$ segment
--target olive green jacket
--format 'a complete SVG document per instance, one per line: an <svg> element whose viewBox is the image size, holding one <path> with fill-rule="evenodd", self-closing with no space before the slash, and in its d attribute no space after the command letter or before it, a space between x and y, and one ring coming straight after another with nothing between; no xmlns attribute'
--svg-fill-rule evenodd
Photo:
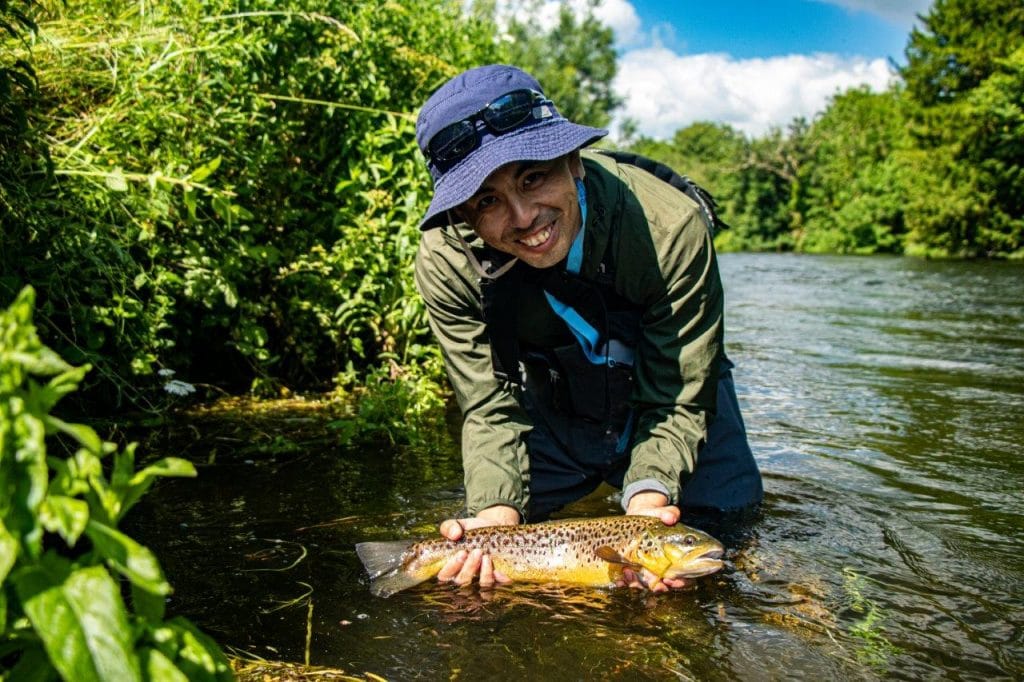
<svg viewBox="0 0 1024 682"><path fill-rule="evenodd" d="M715 406L723 333L723 296L712 237L695 203L680 191L640 169L592 152L583 152L588 211L580 276L593 278L608 248L616 292L641 309L641 338L635 353L633 397L637 423L623 488L648 479L659 482L674 503L679 499L681 475L693 470ZM462 446L467 508L470 515L499 503L517 508L524 517L529 498L530 465L525 440L531 424L514 391L495 378L482 308L479 280L452 230L459 229L481 259L483 244L463 225L430 230L423 233L415 264L416 284L426 303L432 329L440 343L448 375L463 415ZM552 312L539 289L519 306L520 337L532 343L565 338L565 323Z"/></svg>

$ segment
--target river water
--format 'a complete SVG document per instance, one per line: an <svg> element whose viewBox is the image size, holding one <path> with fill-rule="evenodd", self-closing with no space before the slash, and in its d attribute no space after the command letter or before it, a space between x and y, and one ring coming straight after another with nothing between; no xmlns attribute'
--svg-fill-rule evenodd
<svg viewBox="0 0 1024 682"><path fill-rule="evenodd" d="M751 442L765 479L766 499L758 513L749 519L687 519L715 531L728 546L726 570L688 591L655 596L635 591L514 587L483 594L430 583L385 600L371 597L352 545L363 540L423 536L459 508L461 475L455 447L343 450L324 442L259 450L259 433L180 452L200 464L199 479L163 482L139 508L131 530L156 551L176 589L169 610L188 616L238 656L323 666L392 679L647 679L756 680L807 677L830 679L1024 679L1024 354L1024 267L1018 264L770 254L725 254L720 258L727 299L727 343ZM568 510L573 515L616 513L615 496L604 490Z"/></svg>

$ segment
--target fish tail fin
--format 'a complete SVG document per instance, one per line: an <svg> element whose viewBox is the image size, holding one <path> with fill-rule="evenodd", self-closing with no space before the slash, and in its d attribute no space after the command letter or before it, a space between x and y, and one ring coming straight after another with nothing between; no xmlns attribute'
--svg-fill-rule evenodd
<svg viewBox="0 0 1024 682"><path fill-rule="evenodd" d="M387 598L400 591L417 585L427 580L430 576L416 576L406 573L400 569L397 569L390 573L379 576L371 580L370 590L373 595L378 597Z"/></svg>
<svg viewBox="0 0 1024 682"><path fill-rule="evenodd" d="M430 576L412 576L402 569L407 550L414 544L410 541L387 541L385 542L368 542L356 544L355 549L371 580L370 589L372 594L379 597L388 597L399 591L416 585L426 580Z"/></svg>
<svg viewBox="0 0 1024 682"><path fill-rule="evenodd" d="M406 552L413 543L409 541L386 541L382 542L372 542L356 543L355 548L358 556L362 562L371 579L374 579L401 566Z"/></svg>

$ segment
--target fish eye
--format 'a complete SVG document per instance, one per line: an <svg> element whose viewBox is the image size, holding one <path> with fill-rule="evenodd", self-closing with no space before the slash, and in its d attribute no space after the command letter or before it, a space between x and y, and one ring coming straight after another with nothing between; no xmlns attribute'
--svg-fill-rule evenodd
<svg viewBox="0 0 1024 682"><path fill-rule="evenodd" d="M697 538L691 534L687 534L683 539L683 544L691 547L697 544Z"/></svg>

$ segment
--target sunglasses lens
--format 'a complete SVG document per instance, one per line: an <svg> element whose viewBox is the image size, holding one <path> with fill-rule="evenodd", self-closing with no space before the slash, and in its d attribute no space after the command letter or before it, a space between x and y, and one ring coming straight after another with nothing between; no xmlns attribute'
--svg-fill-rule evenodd
<svg viewBox="0 0 1024 682"><path fill-rule="evenodd" d="M475 122L482 120L492 132L499 135L514 129L532 118L537 103L549 103L540 93L526 89L508 92L494 100L478 113L443 129L429 141L427 151L434 164L454 165L479 146L480 139ZM544 116L551 116L550 110L545 110Z"/></svg>
<svg viewBox="0 0 1024 682"><path fill-rule="evenodd" d="M472 122L464 120L449 126L438 132L430 141L428 151L435 162L451 162L459 160L475 148L478 142L475 128Z"/></svg>
<svg viewBox="0 0 1024 682"><path fill-rule="evenodd" d="M505 132L519 125L531 115L536 95L531 90L518 90L506 94L492 101L483 111L483 116L488 125L497 132Z"/></svg>

